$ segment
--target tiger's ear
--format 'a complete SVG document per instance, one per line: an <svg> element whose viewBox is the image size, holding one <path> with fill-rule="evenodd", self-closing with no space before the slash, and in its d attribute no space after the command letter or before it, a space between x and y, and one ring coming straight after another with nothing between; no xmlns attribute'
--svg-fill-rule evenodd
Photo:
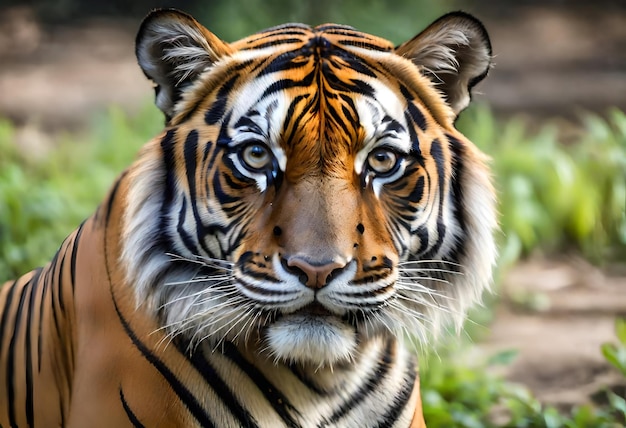
<svg viewBox="0 0 626 428"><path fill-rule="evenodd" d="M440 90L456 115L468 106L471 98L471 89L486 76L491 66L492 52L488 34L482 23L472 16L463 12L454 12L442 16L414 38L396 47L396 53L411 60L420 70L422 74L430 78L435 84L436 88Z"/></svg>
<svg viewBox="0 0 626 428"><path fill-rule="evenodd" d="M150 12L141 25L136 38L136 54L138 62L144 73L148 78L155 82L156 104L165 114L168 122L174 114L174 106L179 99L183 90L192 83L204 70L223 56L231 53L229 45L222 41L196 21L193 17L183 12L173 9L161 9Z"/></svg>

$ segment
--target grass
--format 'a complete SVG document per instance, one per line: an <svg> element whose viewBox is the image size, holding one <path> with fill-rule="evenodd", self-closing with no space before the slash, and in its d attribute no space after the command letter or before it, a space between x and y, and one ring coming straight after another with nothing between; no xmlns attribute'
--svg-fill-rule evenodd
<svg viewBox="0 0 626 428"><path fill-rule="evenodd" d="M592 261L616 260L626 255L626 115L616 108L608 111L606 119L590 113L581 116L579 131L566 146L560 141L558 125L549 122L533 133L529 133L527 124L519 118L498 122L486 106L478 106L460 117L458 126L468 137L493 157L493 168L499 199L500 218L502 230L500 263L506 265L534 251L555 252L570 249L580 252Z"/></svg>
<svg viewBox="0 0 626 428"><path fill-rule="evenodd" d="M9 121L0 121L0 225L0 282L20 275L50 260L65 237L93 212L118 174L129 165L140 147L162 127L163 120L160 113L150 105L134 117L129 117L119 109L113 108L93 121L93 125L87 134L79 137L71 135L61 136L53 150L43 155L34 157L21 152L15 143L16 133Z"/></svg>
<svg viewBox="0 0 626 428"><path fill-rule="evenodd" d="M566 145L561 144L557 126L549 123L533 133L522 120L497 121L487 107L479 106L464 113L459 122L459 128L493 158L493 167L499 194L502 231L500 238L501 266L507 266L526 254L538 251L547 253L575 249L593 260L617 259L626 254L626 114L617 110L610 110L605 118L589 114L581 118L582 131ZM97 118L84 136L67 135L60 137L55 148L43 156L35 157L23 154L15 144L16 134L10 122L0 120L0 277L0 281L15 277L50 259L66 235L94 210L116 176L131 162L140 146L162 128L162 116L151 105L132 118L115 107ZM445 427L587 427L610 428L622 425L626 411L624 398L608 394L608 405L596 407L581 406L564 415L552 407L545 407L520 386L510 384L489 373L493 365L508 364L513 354L506 353L474 366L459 362L458 357L467 349L451 348L425 359L422 379L425 413L430 428ZM602 350L607 360L623 371L626 367L626 343L623 338L626 327L620 327L621 344L607 344Z"/></svg>

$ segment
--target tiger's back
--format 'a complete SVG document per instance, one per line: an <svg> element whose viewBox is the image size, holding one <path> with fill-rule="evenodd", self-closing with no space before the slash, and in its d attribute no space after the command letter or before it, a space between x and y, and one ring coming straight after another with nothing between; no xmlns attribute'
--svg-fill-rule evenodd
<svg viewBox="0 0 626 428"><path fill-rule="evenodd" d="M405 334L424 341L450 319L460 325L465 313L488 284L495 251L492 234L496 224L493 193L484 156L452 126L456 115L469 103L470 89L486 75L490 62L489 40L480 22L460 12L442 17L414 39L396 48L387 41L333 23L313 28L298 24L276 27L231 44L222 41L184 13L167 10L153 12L143 23L137 39L137 58L146 75L156 83L156 102L168 120L165 131L143 147L136 162L120 176L97 211L67 239L49 265L1 287L0 382L0 426L214 426L218 427L423 426L415 357L405 343Z"/></svg>

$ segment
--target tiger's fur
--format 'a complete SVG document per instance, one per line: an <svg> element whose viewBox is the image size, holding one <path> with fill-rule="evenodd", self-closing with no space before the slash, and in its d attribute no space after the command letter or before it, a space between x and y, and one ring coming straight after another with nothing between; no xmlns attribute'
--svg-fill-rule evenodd
<svg viewBox="0 0 626 428"><path fill-rule="evenodd" d="M134 164L122 173L97 211L66 239L51 263L0 288L0 426L5 427L175 427L424 427L415 358L405 338L423 343L449 320L458 326L490 281L495 249L492 235L496 225L493 193L485 156L452 125L469 101L471 88L487 74L491 54L488 37L480 22L462 12L445 15L413 39L395 48L387 41L333 23L312 28L298 23L275 27L228 45L187 15L174 10L159 10L146 17L137 37L137 58L146 75L156 83L157 103L168 120L165 130L143 148Z"/></svg>

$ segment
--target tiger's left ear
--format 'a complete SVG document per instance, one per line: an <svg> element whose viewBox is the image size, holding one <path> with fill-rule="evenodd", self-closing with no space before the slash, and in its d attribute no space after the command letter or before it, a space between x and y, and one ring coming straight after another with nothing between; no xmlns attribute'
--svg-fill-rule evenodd
<svg viewBox="0 0 626 428"><path fill-rule="evenodd" d="M156 104L165 114L168 122L174 114L174 107L180 98L182 91L193 82L208 67L222 57L232 52L228 45L200 24L191 16L175 9L159 9L151 12L143 21L136 37L136 55L140 66L147 77L155 82Z"/></svg>
<svg viewBox="0 0 626 428"><path fill-rule="evenodd" d="M454 12L442 16L414 38L396 47L395 53L409 59L419 68L422 74L427 76L435 83L435 87L442 92L456 116L469 105L471 94L471 89L486 76L491 66L492 52L488 34L482 23L472 16L463 12Z"/></svg>

